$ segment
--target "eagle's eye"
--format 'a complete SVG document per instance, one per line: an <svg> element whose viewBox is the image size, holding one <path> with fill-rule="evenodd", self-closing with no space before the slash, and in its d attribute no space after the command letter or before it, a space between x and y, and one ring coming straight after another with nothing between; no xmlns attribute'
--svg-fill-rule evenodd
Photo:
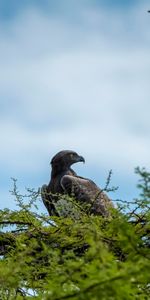
<svg viewBox="0 0 150 300"><path fill-rule="evenodd" d="M74 154L72 152L70 155L71 160L72 159L74 158Z"/></svg>

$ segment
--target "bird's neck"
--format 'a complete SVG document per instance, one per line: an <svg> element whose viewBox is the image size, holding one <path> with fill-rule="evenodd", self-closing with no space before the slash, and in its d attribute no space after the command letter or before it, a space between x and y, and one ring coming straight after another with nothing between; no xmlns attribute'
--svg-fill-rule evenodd
<svg viewBox="0 0 150 300"><path fill-rule="evenodd" d="M71 173L74 172L70 167L66 166L54 165L56 166L52 168L51 177L55 177L61 174L62 175L67 174L71 172Z"/></svg>

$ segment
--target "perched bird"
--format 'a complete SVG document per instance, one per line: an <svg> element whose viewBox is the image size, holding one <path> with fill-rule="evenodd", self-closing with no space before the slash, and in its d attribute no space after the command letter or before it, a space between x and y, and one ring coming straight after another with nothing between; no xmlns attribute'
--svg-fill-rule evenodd
<svg viewBox="0 0 150 300"><path fill-rule="evenodd" d="M52 158L51 163L52 170L51 173L51 177L50 181L48 185L43 185L41 189L41 194L43 202L51 216L54 215L58 216L59 215L55 205L60 199L61 195L65 195L74 196L75 198L80 204L84 203L90 205L90 213L97 214L95 215L109 216L109 211L110 207L113 207L112 201L108 197L92 180L78 176L71 167L74 163L81 162L85 162L84 157L80 156L75 152L70 150L63 150L58 153Z"/></svg>

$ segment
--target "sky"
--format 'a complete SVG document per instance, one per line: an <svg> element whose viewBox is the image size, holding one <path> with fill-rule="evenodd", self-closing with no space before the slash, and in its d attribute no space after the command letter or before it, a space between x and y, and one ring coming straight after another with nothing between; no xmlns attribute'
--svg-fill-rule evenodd
<svg viewBox="0 0 150 300"><path fill-rule="evenodd" d="M85 158L86 164L74 165L74 169L78 174L92 179L103 189L109 170L113 169L112 185L120 188L110 196L114 199L131 200L137 196L136 184L138 179L134 172L136 166L149 168L150 134L150 120L149 116L150 108L150 16L147 12L150 7L150 2L146 0L139 1L99 0L46 0L40 1L36 0L0 0L0 122L1 149L0 162L0 191L1 195L0 208L7 207L11 209L15 208L14 198L9 192L12 188L12 177L18 179L18 188L21 193L25 193L25 187L37 188L50 181L50 159L59 151L65 149L74 150ZM41 210L44 209L41 203Z"/></svg>

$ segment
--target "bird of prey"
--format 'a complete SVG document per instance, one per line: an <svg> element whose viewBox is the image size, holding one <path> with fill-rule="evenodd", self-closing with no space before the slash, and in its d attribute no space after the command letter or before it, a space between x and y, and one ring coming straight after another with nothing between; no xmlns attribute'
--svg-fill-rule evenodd
<svg viewBox="0 0 150 300"><path fill-rule="evenodd" d="M81 204L88 204L90 207L90 213L96 215L109 216L109 211L110 207L113 207L112 201L108 197L92 180L78 176L71 167L74 163L81 162L85 162L84 158L73 151L69 150L63 150L58 153L52 158L51 163L52 170L51 173L51 177L50 181L48 185L44 184L41 189L41 196L44 204L47 209L50 216L54 215L59 216L58 212L55 205L58 202L62 195L67 195L71 196L73 195L76 200Z"/></svg>

